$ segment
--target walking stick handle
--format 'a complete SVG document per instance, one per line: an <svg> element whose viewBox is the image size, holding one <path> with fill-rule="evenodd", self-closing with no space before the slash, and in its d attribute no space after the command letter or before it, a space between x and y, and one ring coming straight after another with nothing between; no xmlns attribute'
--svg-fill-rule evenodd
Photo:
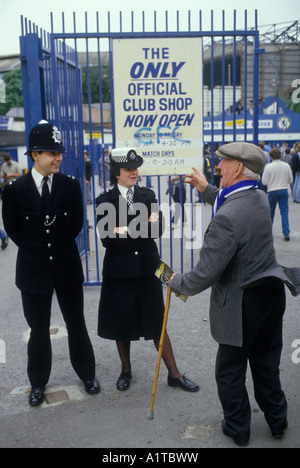
<svg viewBox="0 0 300 468"><path fill-rule="evenodd" d="M170 304L171 294L171 290L170 286L168 286L166 303L165 308L162 329L160 339L157 359L156 364L156 369L155 376L153 384L152 391L150 406L148 417L148 419L153 419L154 417L154 412L153 410L156 391L159 373L160 363L162 355L163 348L166 330L167 321L168 319L168 315Z"/></svg>

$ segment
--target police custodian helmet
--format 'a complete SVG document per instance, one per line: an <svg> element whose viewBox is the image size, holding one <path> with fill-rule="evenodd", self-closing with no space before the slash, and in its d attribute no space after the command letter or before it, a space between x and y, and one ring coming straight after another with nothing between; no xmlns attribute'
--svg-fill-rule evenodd
<svg viewBox="0 0 300 468"><path fill-rule="evenodd" d="M30 155L34 151L48 151L61 153L65 153L66 150L62 143L62 137L61 133L56 126L52 124L45 120L41 120L38 124L31 129L29 137L28 145L28 149L25 155Z"/></svg>

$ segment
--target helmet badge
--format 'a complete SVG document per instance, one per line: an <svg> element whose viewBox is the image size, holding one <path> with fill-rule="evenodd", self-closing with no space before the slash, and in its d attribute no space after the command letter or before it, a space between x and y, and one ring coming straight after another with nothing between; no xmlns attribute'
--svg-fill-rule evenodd
<svg viewBox="0 0 300 468"><path fill-rule="evenodd" d="M128 155L129 159L134 160L136 160L136 155L135 151L131 151Z"/></svg>
<svg viewBox="0 0 300 468"><path fill-rule="evenodd" d="M61 132L60 132L56 126L53 126L52 129L52 139L53 139L55 143L59 143L60 144L62 140Z"/></svg>

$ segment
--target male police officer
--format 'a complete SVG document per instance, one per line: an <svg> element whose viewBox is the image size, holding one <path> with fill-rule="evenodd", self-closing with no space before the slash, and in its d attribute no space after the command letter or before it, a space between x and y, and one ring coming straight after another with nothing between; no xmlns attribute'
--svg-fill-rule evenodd
<svg viewBox="0 0 300 468"><path fill-rule="evenodd" d="M83 311L83 276L82 267L75 239L81 230L83 221L83 207L81 189L78 181L74 178L60 173L59 169L65 149L62 143L61 133L54 125L43 120L31 130L29 137L29 147L27 152L34 161L34 166L29 173L6 186L3 195L3 219L6 232L19 248L16 267L16 285L21 290L24 314L31 331L28 347L28 375L32 387L29 398L31 406L39 405L44 399L44 391L50 375L52 356L49 332L52 296L55 291L68 331L70 358L73 367L79 378L83 380L87 393L98 393L101 387L95 376L95 357L86 327Z"/></svg>

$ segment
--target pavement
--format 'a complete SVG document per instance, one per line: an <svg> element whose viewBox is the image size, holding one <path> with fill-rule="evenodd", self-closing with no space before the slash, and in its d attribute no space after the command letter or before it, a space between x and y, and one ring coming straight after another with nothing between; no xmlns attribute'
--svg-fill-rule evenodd
<svg viewBox="0 0 300 468"><path fill-rule="evenodd" d="M11 240L6 250L0 252L1 268L0 355L0 448L97 448L97 461L115 461L133 464L139 461L164 462L174 462L174 453L180 454L193 453L198 457L200 448L238 448L221 430L222 412L217 393L214 375L214 366L217 346L210 334L208 310L209 306L209 291L190 298L184 303L172 294L168 323L168 328L179 370L200 385L200 391L192 394L167 386L167 370L161 362L154 404L154 419L148 419L157 353L152 342L142 340L132 343L132 365L133 377L129 391L117 392L116 381L120 371L120 366L115 343L97 336L97 312L100 293L100 286L85 287L85 315L96 358L96 373L101 385L101 392L97 395L88 395L72 368L69 359L66 329L54 294L51 330L53 357L52 373L46 391L46 400L41 406L33 408L28 405L29 384L26 371L27 359L26 343L29 331L22 310L20 294L14 284L16 247ZM292 297L287 289L287 305L284 320L284 344L280 369L282 383L289 405L288 429L283 440L274 439L254 398L251 374L246 375L252 411L251 436L248 448L300 448L300 327L299 298ZM279 211L277 210L273 227L275 247L278 261L285 266L300 266L300 205L293 202L290 197L290 215L291 239L289 243L283 240ZM205 225L210 221L210 207L204 206ZM120 454L140 454L136 459L122 459Z"/></svg>

